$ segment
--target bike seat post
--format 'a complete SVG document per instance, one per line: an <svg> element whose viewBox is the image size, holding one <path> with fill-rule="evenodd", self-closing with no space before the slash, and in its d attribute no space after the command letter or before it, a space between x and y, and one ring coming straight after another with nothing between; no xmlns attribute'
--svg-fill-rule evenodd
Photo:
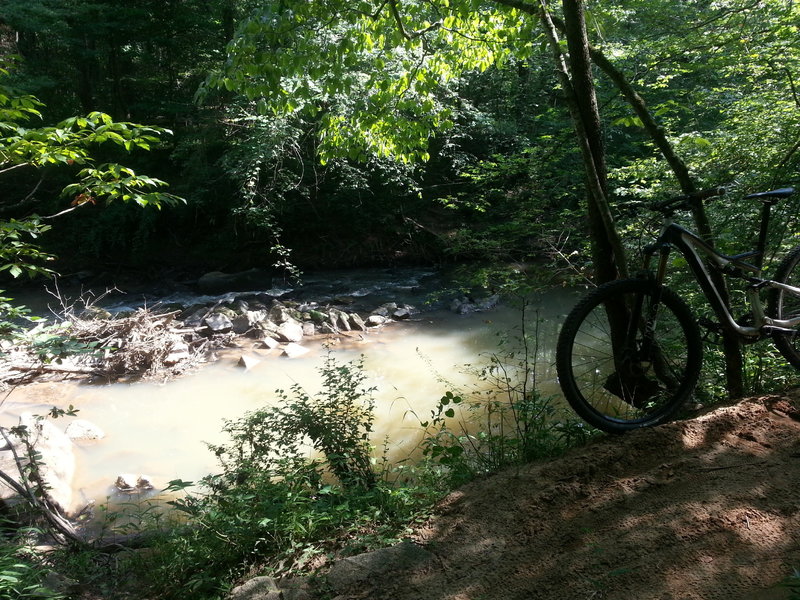
<svg viewBox="0 0 800 600"><path fill-rule="evenodd" d="M763 266L763 260L766 249L767 238L771 208L775 204L775 200L771 198L766 198L762 200L761 217L758 240L756 249L757 253L754 257L753 263L760 271Z"/></svg>

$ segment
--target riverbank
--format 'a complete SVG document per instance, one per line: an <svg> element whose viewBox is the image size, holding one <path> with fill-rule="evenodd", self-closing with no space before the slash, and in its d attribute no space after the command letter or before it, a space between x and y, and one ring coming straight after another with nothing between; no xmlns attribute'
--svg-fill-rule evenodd
<svg viewBox="0 0 800 600"><path fill-rule="evenodd" d="M794 598L791 588L780 585L800 566L800 459L800 391L794 390L789 395L754 398L714 409L695 418L616 437L603 437L558 459L518 467L469 484L447 496L437 507L436 515L409 535L419 551L412 566L380 564L372 569L351 568L332 595L339 600L418 600L422 598L440 600L573 600L579 598L626 600L773 600Z"/></svg>

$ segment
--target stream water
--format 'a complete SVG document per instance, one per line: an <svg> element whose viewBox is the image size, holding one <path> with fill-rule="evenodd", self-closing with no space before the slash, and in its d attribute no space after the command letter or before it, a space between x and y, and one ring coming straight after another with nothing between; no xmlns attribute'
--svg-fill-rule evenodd
<svg viewBox="0 0 800 600"><path fill-rule="evenodd" d="M307 344L311 352L293 360L268 351L243 348L224 353L217 362L201 367L197 372L163 384L143 383L89 385L66 382L37 384L12 391L0 406L0 424L9 425L24 411L45 415L51 406L79 408L78 417L98 425L106 434L102 440L78 445L73 510L91 500L102 502L115 493L114 482L120 473L147 474L158 489L174 479L195 480L216 470L218 463L205 444L225 441L221 428L225 419L235 419L250 411L277 401L276 389L288 390L295 382L312 393L320 387L318 371L329 351L339 363L363 358L369 385L375 386L375 429L373 441L379 449L386 442L390 459L397 462L413 454L421 438L420 419L427 417L445 391L475 385L475 378L465 366L485 364L487 355L498 348L500 341L520 328L520 310L501 305L490 311L460 315L441 309L422 312L411 321L391 324L380 330L362 334L353 332L326 350L320 343ZM557 393L554 366L554 346L559 324L576 297L571 291L555 290L534 297L527 309L528 327L538 319L537 384L544 393ZM258 357L259 363L246 371L236 364L242 353ZM66 417L56 422L64 428L71 418Z"/></svg>

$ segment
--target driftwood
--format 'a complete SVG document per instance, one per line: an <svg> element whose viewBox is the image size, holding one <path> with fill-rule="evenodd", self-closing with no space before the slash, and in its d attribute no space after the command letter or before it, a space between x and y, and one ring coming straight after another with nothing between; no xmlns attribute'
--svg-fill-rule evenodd
<svg viewBox="0 0 800 600"><path fill-rule="evenodd" d="M3 363L0 367L0 380L9 383L20 383L45 374L61 374L67 376L93 376L113 380L123 377L139 377L145 379L165 379L175 376L204 361L208 340L175 319L180 312L158 313L143 308L126 317L114 318L83 318L69 312L64 318L63 331L55 332L69 340L77 351L62 361L44 361L34 350L31 344L22 343L6 352ZM47 331L42 325L28 332L28 339Z"/></svg>

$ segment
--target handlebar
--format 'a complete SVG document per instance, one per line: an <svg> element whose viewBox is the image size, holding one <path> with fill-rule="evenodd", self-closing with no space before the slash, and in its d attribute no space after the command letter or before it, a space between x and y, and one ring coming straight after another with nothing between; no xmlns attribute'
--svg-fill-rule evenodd
<svg viewBox="0 0 800 600"><path fill-rule="evenodd" d="M652 206L653 209L663 213L670 213L679 210L690 210L692 202L699 201L709 198L721 196L725 194L727 188L721 187L715 187L686 194L668 199L663 201L655 202Z"/></svg>

